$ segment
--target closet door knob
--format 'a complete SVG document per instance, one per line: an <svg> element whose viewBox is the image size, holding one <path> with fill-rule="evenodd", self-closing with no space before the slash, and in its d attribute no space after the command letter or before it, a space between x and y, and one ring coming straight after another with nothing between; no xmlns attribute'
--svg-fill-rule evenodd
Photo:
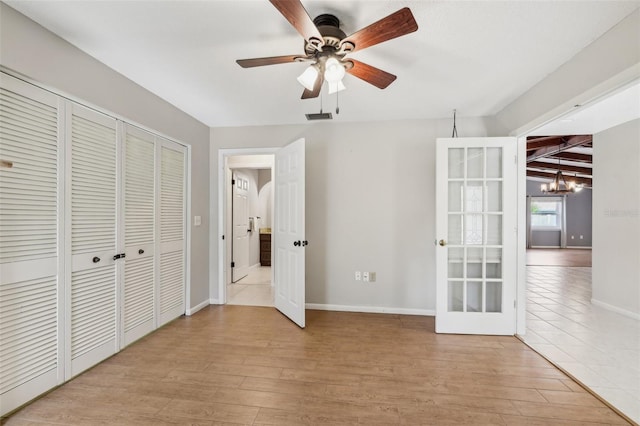
<svg viewBox="0 0 640 426"><path fill-rule="evenodd" d="M93 263L97 263L100 262L101 259L100 258L96 256L97 257L93 257L92 261Z"/></svg>
<svg viewBox="0 0 640 426"><path fill-rule="evenodd" d="M293 242L294 246L301 246L301 241L297 240L299 241L295 241L294 244Z"/></svg>
<svg viewBox="0 0 640 426"><path fill-rule="evenodd" d="M139 249L138 252L139 256L140 255L144 254L144 250L143 249Z"/></svg>

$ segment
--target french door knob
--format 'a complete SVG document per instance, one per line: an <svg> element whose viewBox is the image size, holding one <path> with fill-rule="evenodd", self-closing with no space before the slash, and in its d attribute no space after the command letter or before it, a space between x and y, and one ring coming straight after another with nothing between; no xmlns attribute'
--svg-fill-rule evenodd
<svg viewBox="0 0 640 426"><path fill-rule="evenodd" d="M307 240L303 241L302 242L302 246L307 246L309 244Z"/></svg>
<svg viewBox="0 0 640 426"><path fill-rule="evenodd" d="M301 244L301 241L297 240L299 241L295 241L294 244L293 242L294 246L301 246L302 242Z"/></svg>
<svg viewBox="0 0 640 426"><path fill-rule="evenodd" d="M441 239L442 240L439 240L438 244L441 246L446 246L446 244L447 244L445 240Z"/></svg>

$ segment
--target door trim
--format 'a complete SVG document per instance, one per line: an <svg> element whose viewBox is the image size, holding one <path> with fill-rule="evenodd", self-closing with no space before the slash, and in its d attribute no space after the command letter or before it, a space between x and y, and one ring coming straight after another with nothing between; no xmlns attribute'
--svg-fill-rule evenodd
<svg viewBox="0 0 640 426"><path fill-rule="evenodd" d="M226 176L227 169L226 162L229 157L243 155L275 155L282 147L270 147L262 148L219 149L217 153L218 157L217 166L217 174L214 167L215 163L215 152L212 150L210 154L210 176L218 175L217 215L218 227L218 235L215 235L213 227L210 227L210 280L209 284L210 304L226 304L226 283L227 265L230 261L227 255L226 242L231 236L226 234L227 212L227 198L228 188ZM210 196L211 210L211 217L214 217L215 211L213 203L215 197ZM217 259L214 258L214 253L215 241L217 241ZM213 266L217 264L218 270L216 274ZM272 269L272 283L273 281L274 267ZM254 167L258 164L250 164ZM225 237L224 241L222 238L223 234Z"/></svg>

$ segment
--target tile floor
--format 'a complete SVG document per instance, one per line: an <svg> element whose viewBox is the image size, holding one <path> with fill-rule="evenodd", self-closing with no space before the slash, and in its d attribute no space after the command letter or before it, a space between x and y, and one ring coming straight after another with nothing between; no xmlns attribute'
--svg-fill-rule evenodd
<svg viewBox="0 0 640 426"><path fill-rule="evenodd" d="M528 266L527 332L523 338L527 344L574 377L637 423L640 423L640 321L612 312L591 304L591 267Z"/></svg>
<svg viewBox="0 0 640 426"><path fill-rule="evenodd" d="M258 266L260 267L250 268L248 275L240 280L227 286L227 304L240 305L263 306L274 306L274 296L273 287L271 284L271 267L265 266Z"/></svg>

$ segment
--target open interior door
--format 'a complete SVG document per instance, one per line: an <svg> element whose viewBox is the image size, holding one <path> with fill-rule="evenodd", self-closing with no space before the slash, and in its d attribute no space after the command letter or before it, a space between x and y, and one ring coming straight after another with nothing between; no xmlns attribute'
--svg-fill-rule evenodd
<svg viewBox="0 0 640 426"><path fill-rule="evenodd" d="M517 189L516 138L449 138L437 140L436 155L436 200L437 272L436 333L514 335L516 328L515 309L516 283L516 255L517 237L516 233Z"/></svg>
<svg viewBox="0 0 640 426"><path fill-rule="evenodd" d="M305 139L300 139L277 151L275 159L275 214L273 240L275 269L274 275L275 299L275 307L294 322L301 327L305 328L305 247L308 243L305 239Z"/></svg>

